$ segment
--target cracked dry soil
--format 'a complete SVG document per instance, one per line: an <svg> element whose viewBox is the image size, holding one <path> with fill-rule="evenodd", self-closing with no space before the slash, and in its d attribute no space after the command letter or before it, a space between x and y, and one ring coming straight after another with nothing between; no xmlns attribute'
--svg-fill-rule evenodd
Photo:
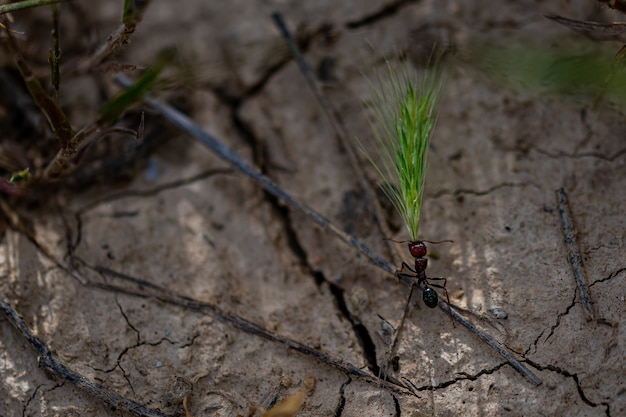
<svg viewBox="0 0 626 417"><path fill-rule="evenodd" d="M156 300L84 286L48 261L24 235L9 230L2 242L0 288L31 328L70 367L122 395L167 414L181 413L179 380L191 383L190 412L194 417L247 415L252 405L267 407L296 390L308 376L316 380L299 416L564 415L573 416L626 415L625 294L626 120L619 106L605 104L595 111L589 98L536 97L479 80L469 71L457 68L450 76L433 141L421 233L427 240L453 239L453 244L432 246L438 256L430 260L430 275L447 277L451 302L471 312L467 316L518 356L544 383L535 387L465 328L453 326L445 314L416 303L407 319L398 350L399 368L389 375L413 387L415 394L389 391L204 314ZM384 3L379 1L293 2L216 2L155 0L123 60L147 65L162 46L175 44L193 72L187 81L193 119L257 165L287 191L384 255L391 257L349 163L326 117L308 89L269 16L279 10L304 43L307 56L353 137L371 134L361 103L370 93L362 72L368 72L396 49L411 48L414 31L444 31L459 48L476 34L496 39L523 37L558 44L581 36L542 18L549 11L579 19L622 21L626 18L589 1L508 2L462 1ZM60 260L67 250L68 228L81 274L106 283L114 279L97 273L107 268L163 286L173 292L212 304L365 370L384 361L385 347L378 334L381 316L397 327L409 290L345 244L280 203L181 133L160 148L152 158L160 173L156 180L141 173L128 185L100 187L80 196L63 197L64 219L53 211L33 214L36 238ZM97 416L120 415L92 397L36 368L36 354L5 320L0 321L0 416ZM555 191L562 186L567 192L596 316L604 321L586 321L563 241ZM90 4L86 18L105 32L116 26L118 4ZM501 307L509 318L496 320L488 312ZM205 172L200 178L163 186ZM407 239L401 229L392 238Z"/></svg>

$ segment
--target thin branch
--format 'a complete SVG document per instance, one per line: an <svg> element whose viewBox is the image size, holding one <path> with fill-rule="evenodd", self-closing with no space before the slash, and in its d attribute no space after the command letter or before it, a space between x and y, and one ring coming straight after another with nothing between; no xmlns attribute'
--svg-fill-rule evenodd
<svg viewBox="0 0 626 417"><path fill-rule="evenodd" d="M563 188L559 188L556 192L558 208L565 241L568 252L568 259L580 292L580 295L587 321L593 320L595 316L589 292L586 284L584 267L580 250L576 242L573 223L566 194Z"/></svg>

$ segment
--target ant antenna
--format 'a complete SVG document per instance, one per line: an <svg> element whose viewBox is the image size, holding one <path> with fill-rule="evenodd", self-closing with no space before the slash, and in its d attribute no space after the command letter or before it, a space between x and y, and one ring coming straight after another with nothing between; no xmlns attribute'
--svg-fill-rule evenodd
<svg viewBox="0 0 626 417"><path fill-rule="evenodd" d="M390 238L383 238L383 240L388 241L390 241L396 243L404 243L409 242L408 240L404 240L400 241Z"/></svg>
<svg viewBox="0 0 626 417"><path fill-rule="evenodd" d="M452 240L433 241L426 240L422 240L422 242L424 242L432 244L450 243L454 243L454 241Z"/></svg>

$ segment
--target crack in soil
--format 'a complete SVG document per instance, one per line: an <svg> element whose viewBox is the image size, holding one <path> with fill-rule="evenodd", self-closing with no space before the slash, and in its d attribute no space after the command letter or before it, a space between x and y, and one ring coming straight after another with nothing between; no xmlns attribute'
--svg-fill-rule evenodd
<svg viewBox="0 0 626 417"><path fill-rule="evenodd" d="M606 278L602 278L594 281L588 286L590 287L596 285L594 284L602 283L606 281L609 281L621 274L621 273L626 271L626 268L621 268L609 274Z"/></svg>
<svg viewBox="0 0 626 417"><path fill-rule="evenodd" d="M172 345L176 345L178 342L173 341L166 337L164 337L155 342L141 341L141 333L131 322L118 300L118 295L115 293L114 300L121 314L130 328L135 332L137 339L136 343L133 345L125 347L119 354L113 367L109 369L102 369L90 366L94 370L105 373L109 373L114 371L116 367L119 367L122 371L125 378L127 378L125 370L120 365L122 359L129 351L142 346L158 346L165 341L169 342ZM96 272L101 273L97 269L90 266L83 262L86 267ZM186 347L192 343L198 335L195 335L190 343L180 347Z"/></svg>
<svg viewBox="0 0 626 417"><path fill-rule="evenodd" d="M344 290L336 284L333 283L323 278L324 282L328 284L332 295L334 296L338 310L341 314L350 324L357 340L362 349L364 359L367 364L368 369L375 375L380 375L380 368L376 361L376 348L367 328L354 317L350 312L347 306L344 295ZM323 276L322 272L316 272L316 276Z"/></svg>
<svg viewBox="0 0 626 417"><path fill-rule="evenodd" d="M34 391L28 399L26 403L24 405L22 409L22 417L25 417L26 413L27 410L31 402L33 401L39 390L43 385L44 384L41 384L37 386Z"/></svg>
<svg viewBox="0 0 626 417"><path fill-rule="evenodd" d="M387 18L395 15L403 6L415 2L411 0L400 0L384 5L378 10L370 14L363 16L356 20L350 21L345 23L345 28L350 29L358 29L365 26L371 25Z"/></svg>
<svg viewBox="0 0 626 417"><path fill-rule="evenodd" d="M452 191L448 190L441 190L431 195L428 195L428 197L433 199L451 195L452 196L467 195L484 196L501 189L508 188L513 188L530 186L540 189L536 184L525 182L518 183L510 182L505 182L503 183L494 185L486 190L480 191L473 190L467 189L460 189Z"/></svg>
<svg viewBox="0 0 626 417"><path fill-rule="evenodd" d="M121 362L123 357L131 350L143 346L159 346L163 341L167 341L174 346L176 344L165 337L160 340L152 343L146 342L139 342L135 345L124 348L120 353L113 367L109 369L102 369L86 364L95 371L107 374L115 372L116 368L120 369L122 373L122 376L126 381L133 394L134 398L137 398L137 396L129 375L122 366ZM135 364L133 362L138 373L142 375L146 372L145 369L140 368ZM137 336L139 339L139 331L137 330L127 321L130 326L137 332ZM103 383L103 379L97 378L101 384ZM125 318L127 317L122 313Z"/></svg>
<svg viewBox="0 0 626 417"><path fill-rule="evenodd" d="M395 410L395 417L400 417L401 415L401 408L398 400L396 396L395 395L391 395L394 404Z"/></svg>
<svg viewBox="0 0 626 417"><path fill-rule="evenodd" d="M141 337L140 332L130 321L119 302L117 294L115 294L114 300L121 314L125 320L128 326L136 333L137 341L137 346L141 341ZM119 362L119 357L118 360Z"/></svg>
<svg viewBox="0 0 626 417"><path fill-rule="evenodd" d="M421 391L434 391L448 387L462 381L474 381L478 380L481 376L485 375L489 375L494 373L498 371L505 366L510 366L508 362L504 362L494 367L488 369L484 369L473 375L463 372L458 372L457 374L463 377L458 377L448 381L443 382L437 385L426 385L418 387L406 378L402 379L409 384L416 392Z"/></svg>
<svg viewBox="0 0 626 417"><path fill-rule="evenodd" d="M183 349L191 346L194 345L195 341L200 335L201 334L198 333L194 334L189 342L181 345L180 344L179 348Z"/></svg>
<svg viewBox="0 0 626 417"><path fill-rule="evenodd" d="M544 343L547 342L554 333L554 330L558 327L559 327L562 317L568 315L570 310L576 305L576 298L578 290L578 288L576 288L574 292L574 295L572 300L570 304L563 313L559 313L557 317L556 323L552 326L551 326L549 335L545 339ZM538 340L545 331L545 329L539 336L537 340L535 342L535 347Z"/></svg>
<svg viewBox="0 0 626 417"><path fill-rule="evenodd" d="M339 400L336 407L335 408L334 417L341 417L342 414L345 406L346 401L345 394L345 388L352 382L352 378L348 377L348 380L341 385L339 391Z"/></svg>
<svg viewBox="0 0 626 417"><path fill-rule="evenodd" d="M583 402L588 405L595 408L605 404L606 409L605 414L610 415L608 406L604 403L597 404L588 399L584 392L579 380L578 374L573 374L558 367L553 365L541 365L537 363L527 359L527 363L539 370L548 370L571 379L575 382L578 394Z"/></svg>
<svg viewBox="0 0 626 417"><path fill-rule="evenodd" d="M561 152L561 151L556 152L552 152L538 148L533 148L536 152L549 157L557 159L558 158L580 159L587 158L595 158L603 160L610 162L614 162L619 157L626 154L626 148L621 149L617 151L612 155L608 156L604 154L596 152L572 153Z"/></svg>
<svg viewBox="0 0 626 417"><path fill-rule="evenodd" d="M123 377L126 381L132 392L135 399L137 398L137 396L133 386L125 370L118 361L117 366L122 371L122 375Z"/></svg>

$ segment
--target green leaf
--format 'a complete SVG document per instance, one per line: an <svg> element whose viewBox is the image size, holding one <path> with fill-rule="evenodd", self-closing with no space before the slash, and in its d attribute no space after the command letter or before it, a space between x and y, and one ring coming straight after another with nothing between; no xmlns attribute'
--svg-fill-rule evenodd
<svg viewBox="0 0 626 417"><path fill-rule="evenodd" d="M114 121L133 104L139 102L154 84L158 76L168 63L172 61L175 53L173 49L168 49L161 53L154 64L141 75L135 82L135 83L115 96L107 103L103 106L100 112L101 119L105 122L110 123Z"/></svg>
<svg viewBox="0 0 626 417"><path fill-rule="evenodd" d="M10 183L14 184L22 182L26 182L30 180L30 173L29 168L24 169L24 170L16 172L12 174L9 180Z"/></svg>

